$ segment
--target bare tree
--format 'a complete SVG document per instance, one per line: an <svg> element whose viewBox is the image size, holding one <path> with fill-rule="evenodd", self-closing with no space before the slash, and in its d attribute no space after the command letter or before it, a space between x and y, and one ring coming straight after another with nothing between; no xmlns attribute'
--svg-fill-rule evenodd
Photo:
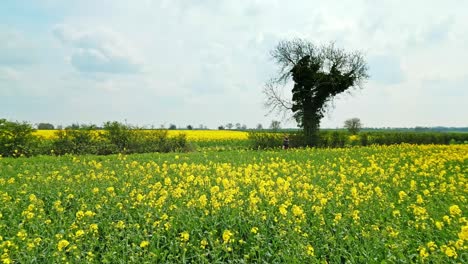
<svg viewBox="0 0 468 264"><path fill-rule="evenodd" d="M275 131L279 130L281 127L281 122L276 120L272 120L271 124L270 125L270 129L274 130Z"/></svg>
<svg viewBox="0 0 468 264"><path fill-rule="evenodd" d="M358 118L353 118L349 119L344 122L344 126L349 132L353 134L353 135L358 133L361 130L362 126L361 120Z"/></svg>

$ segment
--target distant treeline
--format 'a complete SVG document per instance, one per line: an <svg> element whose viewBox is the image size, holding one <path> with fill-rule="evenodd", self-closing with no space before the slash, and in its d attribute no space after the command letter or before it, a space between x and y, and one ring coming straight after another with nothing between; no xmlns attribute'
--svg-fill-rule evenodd
<svg viewBox="0 0 468 264"><path fill-rule="evenodd" d="M443 126L427 127L417 126L415 127L400 127L402 128L394 127L363 127L360 131L390 131L413 132L468 132L468 127L447 127ZM283 132L286 131L298 131L301 129L295 128L276 128L278 129L266 128L264 129L260 124L255 128L249 128L245 125L236 124L236 126L232 125L220 126L216 129L221 130L231 130L254 131L258 131L258 130L274 132L279 131ZM183 130L210 129L202 124L197 128L190 125L186 127L178 127L174 124L170 124L168 128L171 130L176 129ZM40 123L36 125L38 130L44 130L63 129L63 126L55 126L49 123ZM78 129L81 127L92 127L96 129L103 129L103 126L93 125L95 124L85 125L81 125L76 123L65 127L65 129ZM323 128L322 130L328 131L329 130L345 130L345 128ZM160 129L162 128L149 127L145 127L145 129Z"/></svg>

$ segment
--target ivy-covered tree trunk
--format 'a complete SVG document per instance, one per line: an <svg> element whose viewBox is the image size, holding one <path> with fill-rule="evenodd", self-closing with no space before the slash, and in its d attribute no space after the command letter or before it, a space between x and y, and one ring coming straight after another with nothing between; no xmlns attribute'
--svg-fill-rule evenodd
<svg viewBox="0 0 468 264"><path fill-rule="evenodd" d="M304 113L302 123L304 132L305 142L306 146L312 147L313 146L317 146L319 139L319 132L320 116L312 109L304 109Z"/></svg>

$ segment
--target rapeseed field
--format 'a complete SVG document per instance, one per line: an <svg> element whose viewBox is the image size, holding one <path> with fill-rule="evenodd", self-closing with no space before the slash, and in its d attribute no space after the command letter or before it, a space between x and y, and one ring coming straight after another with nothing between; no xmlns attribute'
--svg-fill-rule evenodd
<svg viewBox="0 0 468 264"><path fill-rule="evenodd" d="M341 263L347 261L351 263L411 262L428 263L466 263L468 259L468 180L468 145L437 146L394 145L339 149L292 149L285 151L237 151L97 156L41 156L30 158L0 158L0 263L179 263L183 262L200 263L227 262L252 263Z"/></svg>
<svg viewBox="0 0 468 264"><path fill-rule="evenodd" d="M176 136L180 134L185 134L188 141L198 142L232 140L247 140L248 136L248 133L244 131L224 130L167 130L169 136ZM56 138L56 134L57 130L37 130L32 134L38 137L45 139L51 139ZM137 130L138 133L152 133L153 130ZM95 132L97 136L100 133L105 133L105 131L97 130Z"/></svg>

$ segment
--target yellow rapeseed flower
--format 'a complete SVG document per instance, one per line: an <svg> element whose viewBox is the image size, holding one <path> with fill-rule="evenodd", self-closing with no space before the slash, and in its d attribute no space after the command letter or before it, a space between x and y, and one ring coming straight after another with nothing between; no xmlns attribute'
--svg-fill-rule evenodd
<svg viewBox="0 0 468 264"><path fill-rule="evenodd" d="M80 237L84 235L86 233L82 230L79 230L75 232L75 237L79 238Z"/></svg>
<svg viewBox="0 0 468 264"><path fill-rule="evenodd" d="M208 241L205 239L204 239L200 241L200 248L205 249L208 244Z"/></svg>
<svg viewBox="0 0 468 264"><path fill-rule="evenodd" d="M337 224L342 218L342 213L336 213L334 219L334 223Z"/></svg>
<svg viewBox="0 0 468 264"><path fill-rule="evenodd" d="M252 232L250 233L257 234L258 230L258 227L252 227L250 231Z"/></svg>
<svg viewBox="0 0 468 264"><path fill-rule="evenodd" d="M140 247L143 248L147 247L149 245L149 241L145 240L140 243Z"/></svg>
<svg viewBox="0 0 468 264"><path fill-rule="evenodd" d="M63 251L63 249L67 247L70 243L66 240L63 239L59 241L57 246L59 251Z"/></svg>
<svg viewBox="0 0 468 264"><path fill-rule="evenodd" d="M449 246L450 247L446 246L442 246L441 248L442 252L443 252L447 255L446 256L453 258L457 258L457 256L458 256L456 251L453 247Z"/></svg>
<svg viewBox="0 0 468 264"><path fill-rule="evenodd" d="M314 250L313 246L309 245L307 245L306 250L307 255L312 256L314 256Z"/></svg>
<svg viewBox="0 0 468 264"><path fill-rule="evenodd" d="M182 242L186 242L189 241L190 235L187 231L183 231L185 232L180 233L180 238Z"/></svg>
<svg viewBox="0 0 468 264"><path fill-rule="evenodd" d="M222 234L223 241L224 243L228 243L233 235L233 233L229 230L224 230L223 235Z"/></svg>
<svg viewBox="0 0 468 264"><path fill-rule="evenodd" d="M461 232L458 233L459 240L460 239L464 241L467 241L468 239L468 225L466 225L461 228Z"/></svg>
<svg viewBox="0 0 468 264"><path fill-rule="evenodd" d="M281 204L279 207L279 211L281 215L286 216L287 214L287 206L285 204Z"/></svg>
<svg viewBox="0 0 468 264"><path fill-rule="evenodd" d="M96 224L91 224L90 223L89 228L91 231L91 232L96 233L97 233L98 229L98 225Z"/></svg>
<svg viewBox="0 0 468 264"><path fill-rule="evenodd" d="M429 255L429 254L426 249L427 248L421 247L419 249L419 254L422 259L424 259L428 257Z"/></svg>
<svg viewBox="0 0 468 264"><path fill-rule="evenodd" d="M434 243L436 242L431 241L427 243L427 247L431 250L429 251L435 251L437 247L438 246Z"/></svg>
<svg viewBox="0 0 468 264"><path fill-rule="evenodd" d="M450 214L453 216L456 216L461 214L462 212L460 208L459 209L458 205L453 205L449 207Z"/></svg>
<svg viewBox="0 0 468 264"><path fill-rule="evenodd" d="M27 234L25 230L24 229L20 230L17 234L17 237L21 240L25 240L27 236Z"/></svg>

